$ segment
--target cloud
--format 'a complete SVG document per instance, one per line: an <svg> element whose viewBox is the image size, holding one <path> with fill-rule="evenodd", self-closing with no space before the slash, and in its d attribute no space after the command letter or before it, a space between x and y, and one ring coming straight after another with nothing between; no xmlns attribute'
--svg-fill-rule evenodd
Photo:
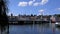
<svg viewBox="0 0 60 34"><path fill-rule="evenodd" d="M28 4L29 6L33 5L33 3L37 0L31 0L33 1L29 1Z"/></svg>
<svg viewBox="0 0 60 34"><path fill-rule="evenodd" d="M60 8L56 8L59 10L60 10Z"/></svg>
<svg viewBox="0 0 60 34"><path fill-rule="evenodd" d="M42 0L40 4L43 5L47 3L49 1L47 0Z"/></svg>
<svg viewBox="0 0 60 34"><path fill-rule="evenodd" d="M39 15L41 15L41 13L36 14Z"/></svg>
<svg viewBox="0 0 60 34"><path fill-rule="evenodd" d="M55 11L60 11L60 8L55 8Z"/></svg>
<svg viewBox="0 0 60 34"><path fill-rule="evenodd" d="M46 10L43 9L38 10L39 13L37 14L40 15L44 14L44 12Z"/></svg>
<svg viewBox="0 0 60 34"><path fill-rule="evenodd" d="M19 2L18 6L26 6L29 5L30 6L36 1L34 0L27 2Z"/></svg>
<svg viewBox="0 0 60 34"><path fill-rule="evenodd" d="M47 0L43 0L40 2L36 2L36 0L31 0L33 1L25 2L19 2L18 6L35 6L44 5L49 1Z"/></svg>
<svg viewBox="0 0 60 34"><path fill-rule="evenodd" d="M44 10L42 9L40 10L38 11L40 12L44 12Z"/></svg>
<svg viewBox="0 0 60 34"><path fill-rule="evenodd" d="M19 2L18 6L27 6L28 3L26 2Z"/></svg>
<svg viewBox="0 0 60 34"><path fill-rule="evenodd" d="M40 4L37 2L32 5L34 6L38 6Z"/></svg>
<svg viewBox="0 0 60 34"><path fill-rule="evenodd" d="M33 1L29 1L28 4L31 5L33 4Z"/></svg>
<svg viewBox="0 0 60 34"><path fill-rule="evenodd" d="M49 1L47 0L43 0L40 2L36 2L32 5L34 6L37 6L44 5Z"/></svg>

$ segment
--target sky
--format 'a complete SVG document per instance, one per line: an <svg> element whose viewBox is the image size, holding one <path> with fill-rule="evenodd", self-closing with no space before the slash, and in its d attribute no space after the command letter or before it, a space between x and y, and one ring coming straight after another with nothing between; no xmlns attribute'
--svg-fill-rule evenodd
<svg viewBox="0 0 60 34"><path fill-rule="evenodd" d="M45 15L49 15L60 14L60 0L9 0L9 2L7 3L9 3L8 7L9 11L8 15L10 15L12 13L14 15L20 15L18 14L23 15L32 15L30 14L37 15L41 15L41 14Z"/></svg>

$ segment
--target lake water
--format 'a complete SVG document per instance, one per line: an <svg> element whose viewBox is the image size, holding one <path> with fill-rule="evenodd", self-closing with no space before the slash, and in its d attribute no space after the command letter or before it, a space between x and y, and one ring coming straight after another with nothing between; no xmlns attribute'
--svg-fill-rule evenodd
<svg viewBox="0 0 60 34"><path fill-rule="evenodd" d="M34 24L36 25L32 24L34 25L10 25L9 28L9 34L60 34L60 28L58 28L54 26L53 27L53 23L52 25L48 24Z"/></svg>

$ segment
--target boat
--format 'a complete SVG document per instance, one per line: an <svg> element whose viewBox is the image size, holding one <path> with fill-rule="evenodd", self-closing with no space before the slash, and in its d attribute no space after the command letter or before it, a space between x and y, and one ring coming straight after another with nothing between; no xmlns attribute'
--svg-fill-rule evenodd
<svg viewBox="0 0 60 34"><path fill-rule="evenodd" d="M55 25L59 27L60 27L60 22L56 22Z"/></svg>

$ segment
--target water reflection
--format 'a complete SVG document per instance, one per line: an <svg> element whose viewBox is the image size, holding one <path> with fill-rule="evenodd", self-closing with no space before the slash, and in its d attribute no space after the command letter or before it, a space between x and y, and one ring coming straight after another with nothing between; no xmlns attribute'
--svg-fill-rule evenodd
<svg viewBox="0 0 60 34"><path fill-rule="evenodd" d="M60 34L60 27L59 30L55 27L51 27L54 25L52 24L51 26L49 23L45 24L41 24L29 25L10 25L9 30L10 33L8 34Z"/></svg>
<svg viewBox="0 0 60 34"><path fill-rule="evenodd" d="M0 34L9 34L9 30L8 26L0 26Z"/></svg>

